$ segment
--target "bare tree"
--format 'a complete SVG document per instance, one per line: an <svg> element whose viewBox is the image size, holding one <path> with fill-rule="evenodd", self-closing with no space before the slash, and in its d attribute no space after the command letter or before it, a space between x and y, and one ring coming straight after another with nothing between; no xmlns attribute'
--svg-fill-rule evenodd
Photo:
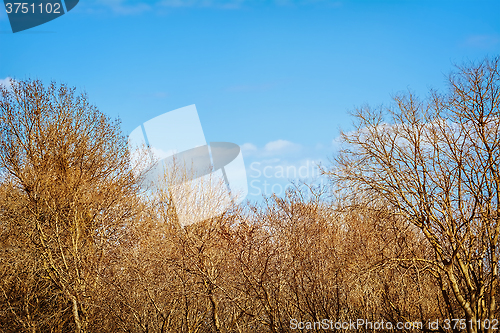
<svg viewBox="0 0 500 333"><path fill-rule="evenodd" d="M45 308L48 317L54 316L53 311L70 311L72 318L72 326L75 332L84 332L91 329L91 321L97 309L91 304L104 268L104 260L110 248L118 245L127 223L134 214L136 189L135 179L130 171L126 138L121 135L118 123L114 123L89 103L86 95L76 95L75 90L63 85L58 87L55 83L45 86L37 80L12 81L11 90L0 87L0 174L4 194L1 209L1 223L5 228L16 229L13 237L22 237L15 245L19 258L27 254L38 275L30 282L33 286L48 281L53 295L63 303L62 309ZM10 310L29 319L30 314L20 308L11 306ZM48 296L41 294L36 296L39 300Z"/></svg>
<svg viewBox="0 0 500 333"><path fill-rule="evenodd" d="M434 258L412 258L411 260L427 267L441 284L444 299L448 306L448 316L464 315L468 332L490 332L497 313L498 267L499 256L498 239L500 231L499 214L500 182L499 166L500 160L500 92L499 57L460 67L449 78L450 90L446 95L433 92L428 100L420 101L411 93L394 97L396 106L385 110L366 107L356 110L355 115L358 120L355 131L341 133L345 147L336 159L334 167L327 172L336 182L350 187L349 194L383 198L395 213L419 228L434 251ZM462 310L457 313L452 307L450 296L456 300Z"/></svg>

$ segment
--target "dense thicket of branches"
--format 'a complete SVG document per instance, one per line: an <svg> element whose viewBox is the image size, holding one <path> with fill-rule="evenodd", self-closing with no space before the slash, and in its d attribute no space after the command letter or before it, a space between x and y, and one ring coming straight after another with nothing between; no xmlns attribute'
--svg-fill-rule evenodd
<svg viewBox="0 0 500 333"><path fill-rule="evenodd" d="M442 95L433 92L428 100L420 101L411 93L395 97L396 106L387 110L358 109L355 113L358 123L355 131L343 134L344 141L350 145L336 157L336 167L330 173L338 183L376 197L382 197L393 211L418 228L430 245L434 254L433 259L419 260L419 264L426 266L440 282L447 285L442 290L444 299L454 298L458 302L467 322L472 323L466 327L469 332L484 331L480 323L497 319L497 305L500 222L500 80L499 65L500 57L474 65L460 66L450 77L450 92ZM446 314L451 318L455 318L456 311L450 303Z"/></svg>
<svg viewBox="0 0 500 333"><path fill-rule="evenodd" d="M374 322L423 322L441 320L437 331L446 332L445 318L467 318L469 332L485 331L474 320L498 320L498 199L500 194L499 161L499 93L498 58L461 68L450 77L451 91L443 96L435 93L424 103L410 94L396 97L396 106L388 110L359 109L356 114L359 120L357 130L344 134L345 149L338 155L331 169L325 171L335 182L327 188L309 187L310 194L293 189L281 198L273 196L257 205L234 206L220 216L181 228L168 189L156 192L154 197L142 195L119 126L88 103L86 95L77 95L74 89L54 84L47 86L36 80L14 81L11 88L2 87L0 98L0 332L294 332L291 322L346 322L362 319ZM324 331L320 326L305 331ZM363 326L356 331L371 331Z"/></svg>

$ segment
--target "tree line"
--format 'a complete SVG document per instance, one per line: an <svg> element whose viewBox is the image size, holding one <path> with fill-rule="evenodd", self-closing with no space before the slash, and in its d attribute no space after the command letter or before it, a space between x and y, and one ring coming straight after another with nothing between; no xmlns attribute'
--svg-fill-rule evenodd
<svg viewBox="0 0 500 333"><path fill-rule="evenodd" d="M321 172L332 181L326 186L298 186L282 196L269 196L260 203L234 205L216 217L183 227L179 223L169 187L155 193L153 198L144 195L119 122L110 119L89 102L89 97L68 86L34 80L13 80L10 87L0 86L0 332L182 332L197 333L331 331L323 326L298 327L292 323L350 322L359 319L375 322L422 322L424 326L392 330L412 332L494 332L499 325L498 298L500 163L500 78L498 57L458 66L450 75L448 92L431 91L424 100L409 92L395 96L391 107L360 107L354 111L355 129L342 134L342 149ZM444 319L463 319L467 326L447 325ZM355 331L369 332L376 329L363 326ZM219 191L211 191L216 206ZM351 327L340 327L339 331L354 331ZM428 325L438 318L439 326Z"/></svg>

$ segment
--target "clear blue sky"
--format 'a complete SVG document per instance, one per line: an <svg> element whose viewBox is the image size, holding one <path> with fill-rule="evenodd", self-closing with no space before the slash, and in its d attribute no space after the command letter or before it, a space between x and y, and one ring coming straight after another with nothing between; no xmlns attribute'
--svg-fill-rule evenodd
<svg viewBox="0 0 500 333"><path fill-rule="evenodd" d="M500 54L500 1L424 1L236 0L166 0L162 1L106 0L81 0L77 7L62 17L30 30L13 34L4 11L0 11L0 78L36 78L67 83L87 92L92 102L108 115L121 118L125 132L130 133L136 126L162 113L196 103L207 141L229 141L244 146L246 166L255 161L261 170L266 165L302 165L308 161L328 158L334 151L333 141L338 135L339 127L349 129L351 120L347 112L355 107L368 103L375 106L389 103L391 94L410 88L424 97L429 88L446 89L446 76L455 64Z"/></svg>

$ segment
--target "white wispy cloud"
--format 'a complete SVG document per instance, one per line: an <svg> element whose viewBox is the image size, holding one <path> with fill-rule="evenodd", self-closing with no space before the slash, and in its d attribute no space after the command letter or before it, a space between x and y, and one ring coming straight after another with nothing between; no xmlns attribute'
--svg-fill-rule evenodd
<svg viewBox="0 0 500 333"><path fill-rule="evenodd" d="M161 13L169 9L174 10L180 8L212 8L224 10L240 9L246 7L252 6L259 3L253 0L152 0L148 1L144 0L89 0L84 2L80 2L76 8L80 13L95 14L104 13L108 11L118 15L138 15L146 12L155 13ZM271 4L277 6L300 6L321 5L329 7L339 7L342 3L338 1L330 0L272 0ZM256 87L244 87L235 87L236 90L242 89L245 90L249 89L253 90ZM257 89L262 89L262 87L257 87ZM268 90L268 87L263 88ZM0 15L1 20L2 14Z"/></svg>
<svg viewBox="0 0 500 333"><path fill-rule="evenodd" d="M250 143L246 143L240 146L240 147L244 155L245 154L250 154L257 151L257 147L254 144Z"/></svg>
<svg viewBox="0 0 500 333"><path fill-rule="evenodd" d="M162 6L169 7L207 7L225 9L236 9L241 8L246 5L251 5L257 2L250 0L161 0L160 3ZM332 7L339 7L343 4L341 1L329 0L274 0L269 3L279 6L303 6L320 4Z"/></svg>
<svg viewBox="0 0 500 333"><path fill-rule="evenodd" d="M467 47L480 48L484 49L496 46L500 43L500 35L496 34L477 34L479 35L474 35L468 36L462 44Z"/></svg>
<svg viewBox="0 0 500 333"><path fill-rule="evenodd" d="M296 150L300 149L300 145L292 143L292 142L285 140L283 140L279 139L281 140L272 141L268 143L264 146L264 150L267 152L272 153L279 153L291 150Z"/></svg>
<svg viewBox="0 0 500 333"><path fill-rule="evenodd" d="M161 9L190 8L207 8L230 9L237 9L250 0L153 0L149 1L141 0L90 0L86 2L80 2L78 7L80 11L90 14L101 13L110 10L115 14L120 15L135 15L147 12L160 12Z"/></svg>
<svg viewBox="0 0 500 333"><path fill-rule="evenodd" d="M0 79L0 85L2 85L6 87L8 89L10 89L11 85L11 79L12 78L8 77L4 79Z"/></svg>
<svg viewBox="0 0 500 333"><path fill-rule="evenodd" d="M303 165L311 165L311 167L325 159L333 152L329 148L323 145L317 145L313 148L308 148L296 143L281 139L269 142L260 148L251 143L246 143L240 146L247 165L252 165L264 168L269 165L273 168L287 168L289 169L294 167L298 168ZM289 178L288 176L284 178Z"/></svg>
<svg viewBox="0 0 500 333"><path fill-rule="evenodd" d="M335 149L333 145L318 143L310 147L298 144L287 140L279 139L280 140L271 141L260 147L250 143L244 143L241 147L245 161L249 192L248 198L252 200L273 194L280 196L284 195L287 189L291 188L303 181L308 184L317 185L326 184L327 180L321 173L321 166L328 165L328 161ZM307 189L306 185L303 189Z"/></svg>
<svg viewBox="0 0 500 333"><path fill-rule="evenodd" d="M288 154L301 152L302 146L287 140L280 139L278 140L272 141L265 144L264 147L259 148L251 143L246 143L241 146L242 151L245 156L266 157L286 155Z"/></svg>
<svg viewBox="0 0 500 333"><path fill-rule="evenodd" d="M158 5L159 1L144 1L122 0L92 0L85 2L80 2L76 9L78 11L89 14L97 14L109 11L117 15L136 15L151 11L154 7Z"/></svg>
<svg viewBox="0 0 500 333"><path fill-rule="evenodd" d="M165 7L175 8L186 7L206 7L226 9L236 9L241 7L246 1L244 0L222 0L224 1L218 0L162 0L159 4Z"/></svg>

